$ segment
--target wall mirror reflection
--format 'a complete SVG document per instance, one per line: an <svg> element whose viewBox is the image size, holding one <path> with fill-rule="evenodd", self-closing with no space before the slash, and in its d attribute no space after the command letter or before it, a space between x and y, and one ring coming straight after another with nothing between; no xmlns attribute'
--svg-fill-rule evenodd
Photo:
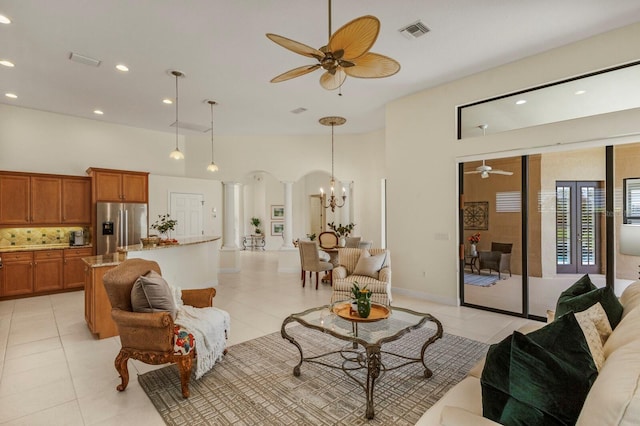
<svg viewBox="0 0 640 426"><path fill-rule="evenodd" d="M458 139L474 137L544 124L584 117L640 107L640 60L632 63L626 64L526 90L472 103L458 108Z"/></svg>

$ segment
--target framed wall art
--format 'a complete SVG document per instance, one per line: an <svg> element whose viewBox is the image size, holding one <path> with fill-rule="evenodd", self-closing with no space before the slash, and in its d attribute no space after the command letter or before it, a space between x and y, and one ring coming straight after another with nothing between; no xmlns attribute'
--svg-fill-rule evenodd
<svg viewBox="0 0 640 426"><path fill-rule="evenodd" d="M284 206L282 205L272 205L271 208L271 219L274 220L283 220L284 218Z"/></svg>
<svg viewBox="0 0 640 426"><path fill-rule="evenodd" d="M489 210L489 202L483 201L479 202L464 202L463 221L465 231L466 230L488 230L489 226L488 222Z"/></svg>
<svg viewBox="0 0 640 426"><path fill-rule="evenodd" d="M280 221L278 222L271 222L271 235L274 236L283 236L284 222Z"/></svg>

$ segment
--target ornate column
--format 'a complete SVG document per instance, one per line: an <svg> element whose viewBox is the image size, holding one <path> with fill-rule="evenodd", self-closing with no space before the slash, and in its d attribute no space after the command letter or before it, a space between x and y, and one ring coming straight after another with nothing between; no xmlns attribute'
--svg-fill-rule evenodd
<svg viewBox="0 0 640 426"><path fill-rule="evenodd" d="M223 216L223 245L221 249L220 262L220 273L240 272L239 243L240 205L240 184L236 182L223 182L223 201L224 205Z"/></svg>
<svg viewBox="0 0 640 426"><path fill-rule="evenodd" d="M293 219L293 182L283 182L284 186L284 228L283 235L284 241L282 247L284 249L293 249Z"/></svg>

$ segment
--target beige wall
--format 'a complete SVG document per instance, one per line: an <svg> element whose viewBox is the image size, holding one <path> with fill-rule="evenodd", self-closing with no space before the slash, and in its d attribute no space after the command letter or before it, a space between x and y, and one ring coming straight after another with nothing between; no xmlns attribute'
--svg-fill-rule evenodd
<svg viewBox="0 0 640 426"><path fill-rule="evenodd" d="M614 208L615 212L615 224L616 240L618 240L619 233L623 218L623 204L624 200L623 187L623 178L636 178L640 177L640 143L621 146L616 146L614 150L615 164L615 204ZM640 260L637 256L632 256L620 254L618 249L616 249L616 278L634 280L638 279L638 275Z"/></svg>
<svg viewBox="0 0 640 426"><path fill-rule="evenodd" d="M552 147L557 150L571 149L586 143L605 145L615 136L640 132L640 109L573 120L456 141L456 107L475 101L608 67L613 65L636 60L640 57L640 23L537 55L415 94L391 103L387 106L386 147L388 177L388 224L389 246L394 253L394 269L393 286L407 293L455 304L458 299L457 174L456 161L466 161L483 156L490 158L536 152Z"/></svg>

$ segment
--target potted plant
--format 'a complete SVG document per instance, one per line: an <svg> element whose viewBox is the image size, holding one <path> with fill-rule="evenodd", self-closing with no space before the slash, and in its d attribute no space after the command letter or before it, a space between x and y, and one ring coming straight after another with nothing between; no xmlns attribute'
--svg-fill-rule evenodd
<svg viewBox="0 0 640 426"><path fill-rule="evenodd" d="M168 240L167 239L168 232L173 231L178 222L174 219L171 219L169 214L162 215L158 215L158 219L151 226L151 228L156 230L162 235L164 240Z"/></svg>
<svg viewBox="0 0 640 426"><path fill-rule="evenodd" d="M256 217L252 217L250 220L251 225L254 226L255 230L254 229L255 234L259 235L261 234L261 230L260 228L261 224L261 220L260 219Z"/></svg>
<svg viewBox="0 0 640 426"><path fill-rule="evenodd" d="M366 283L364 287L360 288L358 282L354 281L351 291L354 296L356 302L358 315L362 318L366 318L370 315L371 305L371 292L365 287L367 287Z"/></svg>
<svg viewBox="0 0 640 426"><path fill-rule="evenodd" d="M344 247L346 243L346 237L349 236L355 226L354 222L343 226L340 222L340 224L336 226L333 221L326 225L335 232L339 239L338 245L341 247Z"/></svg>

